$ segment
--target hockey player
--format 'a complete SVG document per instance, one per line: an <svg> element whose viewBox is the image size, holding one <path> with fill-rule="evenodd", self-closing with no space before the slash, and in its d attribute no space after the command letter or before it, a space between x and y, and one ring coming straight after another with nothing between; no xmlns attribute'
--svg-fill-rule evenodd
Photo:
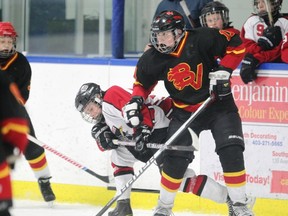
<svg viewBox="0 0 288 216"><path fill-rule="evenodd" d="M288 31L288 19L283 16L280 12L282 4L282 0L273 0L267 1L270 8L269 11L267 7L264 0L254 0L254 5L255 13L250 16L244 24L241 31L241 37L245 45L247 53L244 58L240 69L240 74L242 81L246 84L256 79L257 77L257 72L254 70L261 64L265 62L281 62L280 56L281 54L281 42L285 35Z"/></svg>
<svg viewBox="0 0 288 216"><path fill-rule="evenodd" d="M283 42L281 48L281 58L283 62L288 63L288 32L287 32L283 40Z"/></svg>
<svg viewBox="0 0 288 216"><path fill-rule="evenodd" d="M201 11L200 22L202 27L206 27L213 28L222 29L233 32L240 35L240 31L234 28L231 24L232 22L229 21L229 9L222 3L218 1L213 1L208 3L203 7Z"/></svg>
<svg viewBox="0 0 288 216"><path fill-rule="evenodd" d="M120 194L122 188L133 175L133 164L138 160L145 162L151 157L154 151L139 152L132 147L119 147L112 142L112 139L129 140L135 136L137 139L139 133L134 134L134 130L127 126L121 113L123 105L127 103L132 94L118 86L113 86L105 91L101 90L100 86L94 83L87 83L82 85L75 98L75 105L77 109L81 114L82 118L91 123L95 124L92 129L92 135L101 151L112 150L111 160L114 171L115 182L117 193ZM178 191L192 193L203 198L207 198L219 203L227 203L229 208L230 202L228 195L227 188L219 184L209 177L205 175L200 175L196 176L193 170L189 169L185 172L185 177ZM157 121L153 124L152 136L147 139L153 142L163 141L166 136L169 120L165 116L169 116L172 107L170 98L159 98L150 95L145 102L142 112L144 121L150 122L151 116L155 116ZM127 216L132 214L130 199L131 188L122 195L118 201L117 206L112 212L109 212L109 216ZM149 112L157 114L150 115L145 111L148 106ZM144 132L144 136L149 133ZM159 129L159 124L162 128ZM157 140L155 136L157 134Z"/></svg>
<svg viewBox="0 0 288 216"><path fill-rule="evenodd" d="M245 49L239 36L225 31L212 28L200 28L186 32L182 15L175 11L163 11L153 21L151 27L151 41L154 47L146 51L140 58L136 67L132 97L123 110L127 121L133 127L137 127L141 120L139 115L144 101L159 80L163 80L174 105L171 121L169 125L167 139L172 136L175 132L190 116L210 94L214 95L214 100L189 126L198 136L202 130L210 129L216 144L216 151L219 156L223 171L225 181L231 201L233 214L244 216L253 215L252 211L247 207L245 168L243 153L245 147L240 116L231 91L230 82L231 74L241 61L245 53ZM154 212L153 216L166 216L171 215L176 193L180 186L188 165L193 161L194 156L193 152L171 151L164 151L160 194L157 207ZM171 145L191 146L191 138L187 129ZM219 66L215 65L214 56L222 57Z"/></svg>
<svg viewBox="0 0 288 216"><path fill-rule="evenodd" d="M12 81L16 83L20 91L21 95L21 102L23 106L25 104L29 97L30 90L31 72L31 68L29 63L25 56L16 50L16 40L17 34L13 26L10 22L0 22L0 69L1 69L0 73L5 73L9 76ZM55 196L51 188L49 180L51 177L45 154L44 148L37 145L30 141L24 155L34 173L35 177L37 178L41 193L43 197L46 202L50 202L55 200ZM35 133L29 116L27 112L24 107L22 107L29 122L30 128L30 134L35 137Z"/></svg>
<svg viewBox="0 0 288 216"><path fill-rule="evenodd" d="M28 142L27 138L27 134L29 131L28 122L26 119L20 104L18 102L14 96L21 97L19 91L14 83L10 83L8 76L1 71L0 76L0 189L0 216L10 216L9 209L12 205L12 190L10 172L10 168L13 168L16 158L14 154L14 149L17 148L21 152L25 152Z"/></svg>
<svg viewBox="0 0 288 216"><path fill-rule="evenodd" d="M148 136L150 141L162 143L165 137L169 120L164 113L163 110L156 106L148 104L154 100L151 96L151 100L144 105L141 113L143 121L141 126L136 130L133 129L127 126L122 115L122 108L129 100L132 94L117 86L112 86L105 92L101 90L100 86L94 83L87 83L82 85L75 99L75 106L85 120L94 124L92 131L92 135L101 151L111 150L111 164L114 170L115 186L116 186L117 194L121 194L121 190L127 182L134 174L133 164L138 160L145 162L155 153L155 150L149 149L142 145L144 140L148 142ZM130 199L131 187L119 198L116 208L107 215L112 216L129 216L133 214L130 203ZM132 138L136 140L137 147L126 147L114 145L111 139L127 140L131 140ZM166 109L168 115L171 100L167 99L168 100L158 100L159 104L165 104Z"/></svg>

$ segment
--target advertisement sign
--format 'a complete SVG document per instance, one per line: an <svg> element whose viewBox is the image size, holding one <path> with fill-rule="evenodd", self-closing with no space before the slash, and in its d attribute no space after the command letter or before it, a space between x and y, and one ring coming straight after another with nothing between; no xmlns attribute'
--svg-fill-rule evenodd
<svg viewBox="0 0 288 216"><path fill-rule="evenodd" d="M273 198L288 199L288 84L288 72L281 73L278 71L265 71L265 74L259 74L257 80L248 84L244 84L238 74L234 75L231 80L232 84L232 90L242 121L245 144L246 148L244 154L245 158L247 189L248 193L254 196L266 198ZM219 158L215 152L215 145L211 133L205 131L200 137L201 144L200 165L201 173L206 174L224 185L224 180L221 166L219 162Z"/></svg>

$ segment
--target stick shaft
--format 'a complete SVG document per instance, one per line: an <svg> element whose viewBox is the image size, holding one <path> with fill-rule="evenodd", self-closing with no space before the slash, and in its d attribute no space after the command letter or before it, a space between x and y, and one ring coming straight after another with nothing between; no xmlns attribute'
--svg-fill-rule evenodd
<svg viewBox="0 0 288 216"><path fill-rule="evenodd" d="M180 2L180 6L181 6L188 20L190 25L194 28L195 28L195 24L189 10L185 1L186 0L181 0Z"/></svg>
<svg viewBox="0 0 288 216"><path fill-rule="evenodd" d="M34 137L28 134L27 137L30 141L40 146L41 146L45 149L56 155L62 159L82 170L99 179L105 182L106 183L110 183L109 176L103 176L98 174L86 167L82 165L76 161L58 151L50 146L49 146L44 143L40 141Z"/></svg>
<svg viewBox="0 0 288 216"><path fill-rule="evenodd" d="M196 149L191 146L175 146L169 145L171 146L166 146L165 150L169 150L182 151L195 151ZM135 141L127 141L113 140L113 142L115 145L126 146L135 146ZM146 145L148 148L159 149L165 144L153 143L147 143Z"/></svg>

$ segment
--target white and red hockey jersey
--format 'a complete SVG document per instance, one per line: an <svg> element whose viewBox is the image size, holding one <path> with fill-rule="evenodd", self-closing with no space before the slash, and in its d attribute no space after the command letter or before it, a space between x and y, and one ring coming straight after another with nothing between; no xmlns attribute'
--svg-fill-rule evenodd
<svg viewBox="0 0 288 216"><path fill-rule="evenodd" d="M103 99L102 108L102 112L106 123L109 127L112 133L116 135L118 139L123 139L125 140L133 135L134 129L130 128L125 122L122 112L122 108L130 101L131 97L131 93L118 86L111 86L105 93ZM142 124L149 126L152 130L157 129L168 127L170 121L168 117L172 109L172 101L169 97L167 98L159 98L151 95L146 100L141 111L143 118Z"/></svg>
<svg viewBox="0 0 288 216"><path fill-rule="evenodd" d="M263 51L260 46L258 46L257 42L259 38L263 35L263 31L269 26L264 22L264 20L257 15L253 14L247 20L244 24L241 30L241 34L240 35L242 40L245 45L247 53L251 53L257 59L258 59L260 64L266 62L272 62L276 59L280 57L281 49L281 42L278 46L271 50ZM279 26L281 29L283 38L288 32L288 21L287 17L280 17L274 24L275 26Z"/></svg>

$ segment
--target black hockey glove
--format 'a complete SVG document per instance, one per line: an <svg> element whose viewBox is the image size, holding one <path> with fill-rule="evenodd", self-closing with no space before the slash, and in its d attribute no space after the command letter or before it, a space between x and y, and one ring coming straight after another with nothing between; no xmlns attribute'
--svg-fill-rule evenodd
<svg viewBox="0 0 288 216"><path fill-rule="evenodd" d="M139 96L134 96L122 109L124 118L126 123L129 127L134 128L138 127L141 123L143 119L143 117L141 113L141 109L144 102L143 98Z"/></svg>
<svg viewBox="0 0 288 216"><path fill-rule="evenodd" d="M256 79L257 78L257 74L255 70L257 67L259 63L259 59L258 61L252 54L248 53L247 53L242 61L242 64L240 70L240 74L242 81L246 84Z"/></svg>
<svg viewBox="0 0 288 216"><path fill-rule="evenodd" d="M230 73L224 70L220 70L218 71L209 73L210 83L210 92L211 96L213 94L216 99L222 100L223 98L224 97L231 94L230 74Z"/></svg>
<svg viewBox="0 0 288 216"><path fill-rule="evenodd" d="M116 149L118 146L113 144L112 139L115 138L116 138L112 132L111 132L109 127L108 126L105 122L100 122L93 126L91 133L92 137L96 140L98 147L103 151L112 149Z"/></svg>
<svg viewBox="0 0 288 216"><path fill-rule="evenodd" d="M146 143L150 142L149 141L149 136L151 135L151 131L153 130L146 125L142 125L144 126L140 126L136 131L133 137L135 141L135 150L139 152L145 152L147 149Z"/></svg>
<svg viewBox="0 0 288 216"><path fill-rule="evenodd" d="M264 30L263 34L258 40L258 44L264 51L273 49L275 47L279 45L283 38L282 39L282 35L281 28L278 26L269 26Z"/></svg>

